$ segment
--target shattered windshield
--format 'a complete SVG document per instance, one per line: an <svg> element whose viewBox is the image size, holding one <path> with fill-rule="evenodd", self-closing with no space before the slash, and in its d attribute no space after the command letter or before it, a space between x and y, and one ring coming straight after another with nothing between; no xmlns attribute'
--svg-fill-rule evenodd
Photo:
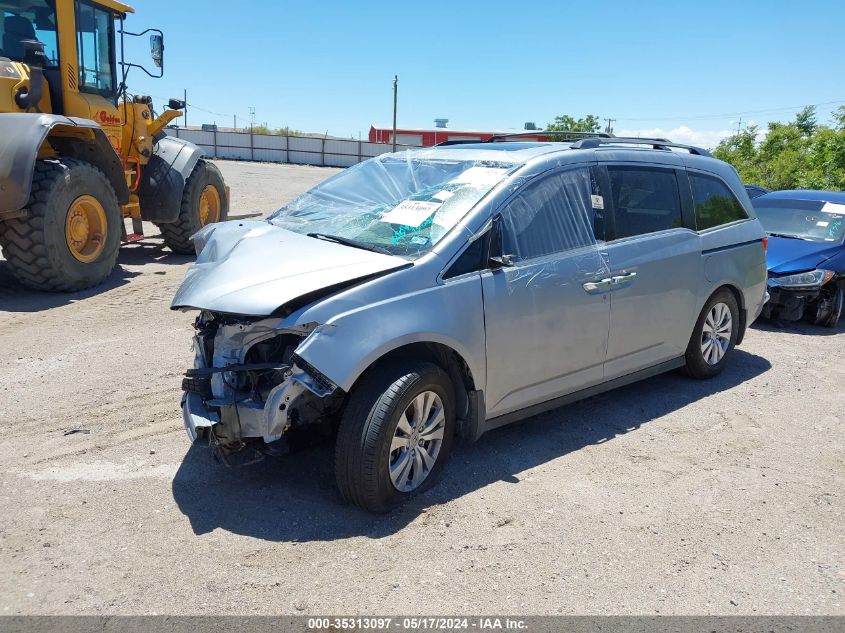
<svg viewBox="0 0 845 633"><path fill-rule="evenodd" d="M323 182L284 206L267 219L272 224L298 233L319 235L324 238L335 237L342 241L413 259L428 251L471 210L473 206L519 164L508 162L447 157L448 152L428 151L409 151L401 154L388 154L366 161L348 169Z"/></svg>

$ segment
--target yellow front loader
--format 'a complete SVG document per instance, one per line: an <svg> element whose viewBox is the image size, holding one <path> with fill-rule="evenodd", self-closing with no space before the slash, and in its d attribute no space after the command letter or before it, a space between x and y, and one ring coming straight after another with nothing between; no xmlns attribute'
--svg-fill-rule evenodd
<svg viewBox="0 0 845 633"><path fill-rule="evenodd" d="M124 19L134 9L114 0L0 0L0 246L15 276L26 285L42 290L73 291L99 284L113 271L120 243L142 238L142 219L157 224L168 247L179 253L193 252L190 236L204 225L227 218L228 192L218 168L203 159L201 150L189 142L163 134L166 125L180 115L185 103L172 99L162 114L155 116L151 97L127 94L126 79L132 67L158 78L163 73L163 36L157 29L132 34L124 29ZM154 72L123 59L124 38L149 35ZM132 233L126 231L126 219L131 218Z"/></svg>

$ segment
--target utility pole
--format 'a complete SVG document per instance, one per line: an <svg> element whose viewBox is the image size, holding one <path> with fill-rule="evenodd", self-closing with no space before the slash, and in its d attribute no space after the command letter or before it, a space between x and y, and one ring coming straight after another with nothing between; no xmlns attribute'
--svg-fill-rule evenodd
<svg viewBox="0 0 845 633"><path fill-rule="evenodd" d="M392 150L394 152L396 152L397 139L396 140L397 130L397 110L398 88L398 75L395 75L393 85L393 127Z"/></svg>
<svg viewBox="0 0 845 633"><path fill-rule="evenodd" d="M183 98L184 104L185 102L184 113L184 127L187 128L188 126L188 122L187 115L188 111L187 100L187 91L188 90L184 89Z"/></svg>
<svg viewBox="0 0 845 633"><path fill-rule="evenodd" d="M738 135L741 131L742 119L740 116L737 127L737 132L736 132Z"/></svg>
<svg viewBox="0 0 845 633"><path fill-rule="evenodd" d="M233 128L236 132L237 130L237 116L235 113L233 116Z"/></svg>
<svg viewBox="0 0 845 633"><path fill-rule="evenodd" d="M616 119L608 118L606 118L607 124L605 131L608 135L613 133L612 123L616 121Z"/></svg>
<svg viewBox="0 0 845 633"><path fill-rule="evenodd" d="M255 116L255 108L252 106L249 107L250 125L250 159L254 161L254 139L253 132Z"/></svg>

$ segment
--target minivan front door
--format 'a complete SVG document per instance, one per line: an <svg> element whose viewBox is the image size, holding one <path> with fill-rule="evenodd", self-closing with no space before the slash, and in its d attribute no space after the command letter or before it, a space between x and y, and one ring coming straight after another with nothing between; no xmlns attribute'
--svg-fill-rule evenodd
<svg viewBox="0 0 845 633"><path fill-rule="evenodd" d="M482 274L487 352L486 414L490 419L602 382L610 316L609 288L604 280L608 278L609 268L595 236L595 220L591 202L593 182L589 166L554 172L530 183L507 202L501 212L502 251L510 257L509 265Z"/></svg>

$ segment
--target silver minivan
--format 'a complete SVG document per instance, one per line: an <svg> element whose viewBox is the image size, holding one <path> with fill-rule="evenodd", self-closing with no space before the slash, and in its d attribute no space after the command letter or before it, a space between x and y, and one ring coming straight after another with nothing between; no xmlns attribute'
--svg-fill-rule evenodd
<svg viewBox="0 0 845 633"><path fill-rule="evenodd" d="M172 301L173 309L197 310L194 367L184 377L183 417L190 439L208 443L225 463L235 464L286 451L315 430L336 437L335 474L342 497L371 511L383 512L431 483L449 455L456 434L472 442L491 429L585 397L673 369L703 380L722 371L766 300L766 237L734 169L700 149L656 139L586 137L566 143L508 142L467 143L382 155L339 173L289 203L264 221L233 221L207 226L194 236L198 257Z"/></svg>

